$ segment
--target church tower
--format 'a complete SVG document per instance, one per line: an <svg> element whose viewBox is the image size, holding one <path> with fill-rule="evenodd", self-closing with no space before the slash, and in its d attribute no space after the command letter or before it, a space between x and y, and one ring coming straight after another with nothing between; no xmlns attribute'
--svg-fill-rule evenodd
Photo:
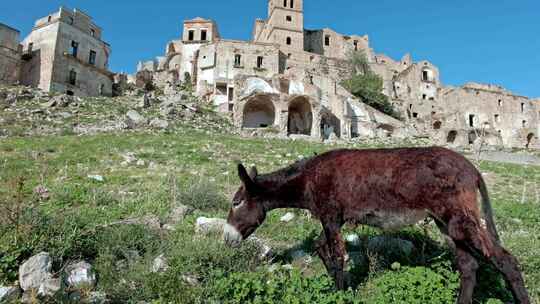
<svg viewBox="0 0 540 304"><path fill-rule="evenodd" d="M263 37L259 37L259 41L264 41L279 44L284 50L297 51L304 51L304 25L303 4L303 0L268 0L268 18L266 22L266 27L264 32L263 30Z"/></svg>

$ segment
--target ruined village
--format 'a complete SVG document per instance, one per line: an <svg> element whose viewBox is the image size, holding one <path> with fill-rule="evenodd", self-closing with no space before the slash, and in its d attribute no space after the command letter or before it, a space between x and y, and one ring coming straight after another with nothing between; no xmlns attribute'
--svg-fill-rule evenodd
<svg viewBox="0 0 540 304"><path fill-rule="evenodd" d="M36 20L30 33L24 38L18 30L0 22L0 303L257 303L257 298L265 303L392 303L398 297L408 304L422 298L425 303L453 303L459 292L459 276L452 256L434 222L426 220L405 231L386 233L370 228L346 228L348 284L355 288L336 292L313 246L321 225L308 211L282 209L269 214L267 221L239 250L226 247L221 240L232 198L240 183L235 165L240 162L266 173L334 149L442 146L466 155L481 171L489 187L502 239L522 264L526 285L533 301L540 301L539 217L540 189L540 98L527 97L494 84L471 82L455 87L441 82L442 71L427 58L416 59L412 53L396 59L379 52L360 27L357 35L340 34L330 28L308 29L304 26L304 0L267 0L267 18L254 20L250 41L222 39L218 24L208 16L184 20L181 33L163 47L162 55L133 62L136 72L130 75L109 70L109 62L116 42L102 40L104 29L82 9L62 7ZM489 269L480 271L475 303L506 303L513 299L502 278ZM353 76L371 74L381 81L381 92L391 112L377 107L346 85Z"/></svg>

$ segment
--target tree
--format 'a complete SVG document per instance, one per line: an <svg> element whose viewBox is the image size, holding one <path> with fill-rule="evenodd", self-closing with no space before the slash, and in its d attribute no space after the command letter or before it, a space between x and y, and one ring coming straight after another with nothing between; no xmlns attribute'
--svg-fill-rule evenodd
<svg viewBox="0 0 540 304"><path fill-rule="evenodd" d="M350 78L342 82L343 87L347 89L352 94L357 97L363 102L380 111L395 118L400 119L399 115L389 101L387 96L383 94L383 79L373 72L370 67L366 55L361 51L351 52L348 60L353 74Z"/></svg>

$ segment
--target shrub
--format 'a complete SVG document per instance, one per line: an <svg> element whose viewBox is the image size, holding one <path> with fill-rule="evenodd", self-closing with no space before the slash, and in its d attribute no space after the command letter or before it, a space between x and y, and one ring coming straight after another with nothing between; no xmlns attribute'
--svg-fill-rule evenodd
<svg viewBox="0 0 540 304"><path fill-rule="evenodd" d="M368 289L369 296L367 302L376 304L397 303L454 303L457 291L459 287L459 275L450 268L449 263L435 265L433 268L419 267L403 267L396 271L386 272L380 276L369 282Z"/></svg>
<svg viewBox="0 0 540 304"><path fill-rule="evenodd" d="M220 192L216 185L210 182L206 179L201 178L196 180L190 180L185 183L180 185L179 190L177 194L177 198L181 203L203 211L211 211L226 210L230 207L226 197Z"/></svg>
<svg viewBox="0 0 540 304"><path fill-rule="evenodd" d="M233 304L240 303L341 303L361 303L353 291L336 291L334 287L334 283L332 279L325 275L315 276L311 277L303 276L298 270L286 271L278 271L271 274L264 270L253 273L233 273L218 280L214 286L215 292L215 300L218 302L224 302Z"/></svg>

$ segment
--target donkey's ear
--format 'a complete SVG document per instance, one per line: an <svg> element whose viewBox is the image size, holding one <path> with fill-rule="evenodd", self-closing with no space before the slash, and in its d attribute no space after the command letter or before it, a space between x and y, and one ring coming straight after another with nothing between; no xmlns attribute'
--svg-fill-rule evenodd
<svg viewBox="0 0 540 304"><path fill-rule="evenodd" d="M256 188L255 183L253 179L248 173L246 169L242 164L238 164L238 171L239 177L243 183L245 187L248 191L252 191Z"/></svg>
<svg viewBox="0 0 540 304"><path fill-rule="evenodd" d="M255 180L255 179L258 175L258 171L256 167L254 166L252 167L251 168L251 169L249 173L250 178L253 180Z"/></svg>

